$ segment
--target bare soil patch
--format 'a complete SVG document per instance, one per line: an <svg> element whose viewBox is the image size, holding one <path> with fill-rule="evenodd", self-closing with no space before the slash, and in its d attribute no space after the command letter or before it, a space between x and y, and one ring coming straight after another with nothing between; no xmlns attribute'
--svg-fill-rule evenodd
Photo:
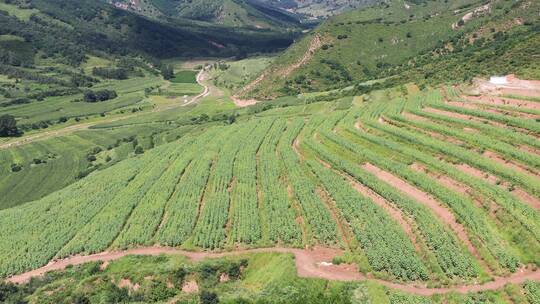
<svg viewBox="0 0 540 304"><path fill-rule="evenodd" d="M486 80L482 79L475 79L475 83L472 89L473 93L477 94L498 95L517 95L531 97L540 97L540 81L534 80L523 80L519 79L513 75L506 75L507 83L503 84L493 84Z"/></svg>
<svg viewBox="0 0 540 304"><path fill-rule="evenodd" d="M120 288L126 288L131 291L137 291L140 287L140 285L136 283L135 284L131 282L131 280L124 278L123 277L116 285Z"/></svg>
<svg viewBox="0 0 540 304"><path fill-rule="evenodd" d="M362 195L371 199L374 203L385 211L393 219L401 226L403 230L411 240L417 251L420 252L422 251L413 228L412 224L410 223L410 219L391 203L371 189L353 179L353 178L347 175L345 176L353 188L357 191Z"/></svg>
<svg viewBox="0 0 540 304"><path fill-rule="evenodd" d="M254 99L240 99L239 97L235 96L231 96L231 98L237 107L245 107L257 104L260 101L258 101Z"/></svg>
<svg viewBox="0 0 540 304"><path fill-rule="evenodd" d="M418 202L431 209L443 223L450 227L455 233L458 238L465 244L468 249L475 257L479 257L476 249L472 244L468 236L464 227L458 223L453 213L444 207L437 201L428 194L411 185L390 173L382 170L371 164L367 163L361 167L365 170L375 175L380 179L390 184Z"/></svg>
<svg viewBox="0 0 540 304"><path fill-rule="evenodd" d="M183 286L182 287L182 291L186 293L196 293L200 290L199 289L197 282L195 280L191 280L186 282L185 282Z"/></svg>
<svg viewBox="0 0 540 304"><path fill-rule="evenodd" d="M540 184L540 175L535 169L527 167L521 164L519 164L513 161L507 160L501 157L501 156L494 152L486 150L482 155L494 161L499 164L511 169L538 179Z"/></svg>
<svg viewBox="0 0 540 304"><path fill-rule="evenodd" d="M520 145L518 148L523 151L526 152L538 155L539 157L540 155L540 150L537 149L533 147L524 145Z"/></svg>
<svg viewBox="0 0 540 304"><path fill-rule="evenodd" d="M467 164L457 164L456 167L465 173L470 175L484 180L489 183L493 185L498 185L508 190L511 185L507 182L502 180L491 174L483 172ZM540 211L540 204L539 200L522 189L514 186L512 191L508 191L518 199L523 202Z"/></svg>
<svg viewBox="0 0 540 304"><path fill-rule="evenodd" d="M474 102L481 103L491 105L512 106L518 108L533 109L537 110L540 109L540 104L535 102L517 99L486 95L481 95L479 96L465 96L463 97Z"/></svg>

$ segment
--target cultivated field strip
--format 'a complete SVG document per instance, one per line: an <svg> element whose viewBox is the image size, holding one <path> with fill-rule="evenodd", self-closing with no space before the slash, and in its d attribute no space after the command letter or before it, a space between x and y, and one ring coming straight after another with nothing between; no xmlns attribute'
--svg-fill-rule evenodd
<svg viewBox="0 0 540 304"><path fill-rule="evenodd" d="M470 198L441 186L436 182L423 173L411 170L407 165L394 161L390 159L386 159L345 139L333 135L325 131L324 135L331 140L355 153L364 157L372 164L397 176L402 178L408 182L429 194L452 210L457 219L467 228L469 233L472 233L484 243L490 251L504 267L511 269L515 269L518 265L519 261L515 255L507 249L506 243L490 222L485 213L476 208L474 204ZM478 250L481 246L477 243Z"/></svg>
<svg viewBox="0 0 540 304"><path fill-rule="evenodd" d="M274 121L266 118L258 122L258 123L249 137L249 140L244 141L242 148L238 152L235 159L233 171L235 179L232 189L231 195L232 205L232 216L230 236L228 242L233 244L238 243L251 244L259 242L262 238L261 225L261 220L259 212L259 208L257 184L257 152Z"/></svg>
<svg viewBox="0 0 540 304"><path fill-rule="evenodd" d="M438 218L426 207L418 203L411 198L385 182L381 180L374 175L364 170L359 166L333 153L327 148L319 144L312 142L306 144L313 150L325 161L331 164L338 170L344 172L392 203L406 214L410 216L418 227L423 240L435 257L436 261L444 275L451 278L455 276L462 277L477 276L480 271L478 266L474 260L464 247L459 242L456 236L449 228L444 226Z"/></svg>
<svg viewBox="0 0 540 304"><path fill-rule="evenodd" d="M415 115L429 119L440 123L444 123L447 125L456 127L464 131L468 131L474 134L481 132L486 135L492 137L510 144L514 144L519 143L523 145L529 145L534 148L540 148L540 141L533 136L518 132L512 129L495 127L491 125L469 120L465 120L444 115L428 112L418 109L412 108L414 109L407 109L407 111Z"/></svg>
<svg viewBox="0 0 540 304"><path fill-rule="evenodd" d="M288 179L295 197L301 205L302 213L303 217L309 226L310 232L317 241L322 244L334 244L338 242L338 231L336 222L332 218L331 214L315 191L316 185L311 175L308 175L307 168L303 167L300 162L300 158L293 149L294 142L304 126L304 119L296 119L291 122L278 145L278 150L284 164L288 171Z"/></svg>
<svg viewBox="0 0 540 304"><path fill-rule="evenodd" d="M63 257L80 252L89 253L93 253L103 251L109 247L122 230L125 224L133 210L160 177L168 167L170 158L175 157L178 153L174 147L166 147L159 156L157 162L150 158L139 174L133 179L128 186L119 191L98 214L79 231L75 236L58 254L59 257Z"/></svg>
<svg viewBox="0 0 540 304"><path fill-rule="evenodd" d="M437 91L406 98L386 96L389 101L357 103L348 110L336 110L325 115L314 114L285 118L254 117L228 125L219 123L169 144L164 144L102 170L93 173L72 185L33 202L0 211L0 276L7 276L47 264L51 259L134 247L163 245L190 249L229 250L266 246L307 246L342 247L349 251L344 259L358 261L361 271L372 271L374 277L407 282L436 282L443 285L486 281L491 277L510 275L538 262L540 258L540 213L535 204L539 198L539 155L524 148L538 149L537 122L531 119L492 111L493 107L468 107L461 103L445 102ZM81 141L73 136L74 144L93 146L92 141ZM445 115L441 112L458 114L463 116ZM10 159L28 155L12 155ZM47 148L35 145L38 150ZM521 113L535 114L529 110Z"/></svg>
<svg viewBox="0 0 540 304"><path fill-rule="evenodd" d="M155 235L155 238L157 242L171 246L181 245L191 236L196 224L199 213L202 197L206 187L211 168L217 153L218 145L222 141L214 141L222 130L215 128L201 135L199 140L201 144L193 148L192 152L194 158L185 171L175 190L167 203L159 229Z"/></svg>
<svg viewBox="0 0 540 304"><path fill-rule="evenodd" d="M409 142L411 144L425 147L446 155L450 156L479 169L483 171L489 172L506 179L509 181L521 186L528 192L536 196L540 196L540 184L537 179L529 175L508 168L492 161L475 152L459 146L450 144L444 141L415 132L382 123L367 121L365 124L375 129Z"/></svg>
<svg viewBox="0 0 540 304"><path fill-rule="evenodd" d="M479 193L497 204L499 213L505 211L509 216L502 217L501 220L509 220L514 223L520 223L519 226L528 229L519 233L523 237L523 232L527 235L531 235L537 241L540 226L540 214L530 207L513 197L510 192L495 185L490 184L482 179L474 177L459 170L454 166L435 157L419 150L413 146L409 146L391 139L356 130L346 130L352 135L368 141L390 150L401 153L418 161L452 178L469 186Z"/></svg>
<svg viewBox="0 0 540 304"><path fill-rule="evenodd" d="M471 134L464 132L461 130L459 131L449 126L412 120L401 116L393 115L388 117L399 126L402 127L407 127L411 126L417 129L427 130L455 138L466 142L480 149L488 149L496 152L508 158L517 160L526 165L536 169L540 168L540 157L523 151L516 148L512 145L500 141L491 137L488 137L481 134Z"/></svg>
<svg viewBox="0 0 540 304"><path fill-rule="evenodd" d="M214 162L212 168L212 172L202 199L202 204L193 237L193 243L200 247L212 249L223 247L227 238L227 225L230 215L229 213L231 202L230 188L232 184L233 176L233 168L238 151L247 139L255 126L252 122L239 127L239 130L232 134L232 138L222 143L220 154ZM174 229L170 231L174 234Z"/></svg>
<svg viewBox="0 0 540 304"><path fill-rule="evenodd" d="M352 188L345 178L325 168L318 162L311 160L307 163L333 198L343 218L347 221L371 265L375 271L387 271L392 275L403 280L423 280L428 278L427 269L415 252L415 248L398 224L379 207L369 199L360 195L357 191Z"/></svg>
<svg viewBox="0 0 540 304"><path fill-rule="evenodd" d="M492 121L525 130L537 136L540 135L540 125L535 121L531 119L525 119L492 113L479 110L468 109L463 107L454 106L442 103L433 102L428 105L436 109L476 117L487 120Z"/></svg>
<svg viewBox="0 0 540 304"><path fill-rule="evenodd" d="M268 133L259 150L258 165L258 180L260 187L260 191L262 215L267 231L264 235L268 235L268 239L273 243L278 243L296 245L300 245L302 241L302 232L300 227L296 220L296 215L288 196L286 181L287 168L283 165L277 152L277 146L280 139L287 127L287 120L281 119L276 121Z"/></svg>
<svg viewBox="0 0 540 304"><path fill-rule="evenodd" d="M81 229L120 191L127 186L140 170L148 157L145 157L139 161L131 160L124 162L117 167L104 170L102 174L92 175L60 191L54 193L38 201L28 203L16 208L11 208L0 212L0 224L3 228L0 240L0 255L2 262L0 266L0 276L4 276L44 265L55 256L60 249ZM108 178L103 178L106 174Z"/></svg>
<svg viewBox="0 0 540 304"><path fill-rule="evenodd" d="M192 146L184 150L176 149L177 153L167 160L167 167L163 173L153 184L133 210L122 231L112 245L119 248L125 248L131 245L148 245L152 243L152 238L160 223L163 216L165 205L171 197L188 165L196 155L191 151L196 151L208 143L204 140L198 141Z"/></svg>

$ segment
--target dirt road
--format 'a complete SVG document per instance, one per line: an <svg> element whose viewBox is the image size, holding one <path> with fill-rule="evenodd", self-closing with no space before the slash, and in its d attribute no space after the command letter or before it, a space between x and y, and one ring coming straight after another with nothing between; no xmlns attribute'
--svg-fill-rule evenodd
<svg viewBox="0 0 540 304"><path fill-rule="evenodd" d="M540 270L522 269L508 277L501 277L484 284L458 286L442 288L429 288L425 286L394 283L372 278L358 272L354 266L348 265L331 265L332 258L343 253L342 250L326 248L303 249L285 248L264 248L217 253L209 252L192 252L166 247L148 247L115 252L107 252L85 256L75 256L65 259L53 261L41 268L11 277L6 280L13 283L26 283L33 277L39 277L49 271L65 269L69 265L77 265L89 262L98 261L106 262L115 260L128 255L146 255L175 254L183 255L194 261L199 261L206 258L216 258L254 253L287 253L295 255L295 262L299 276L307 278L318 278L337 281L372 281L393 289L397 289L408 293L426 296L455 292L464 294L470 292L475 292L498 289L510 283L515 284L520 284L528 280L540 281Z"/></svg>
<svg viewBox="0 0 540 304"><path fill-rule="evenodd" d="M72 133L76 131L85 130L95 125L114 122L147 114L150 112L137 112L135 113L92 122L78 124L66 127L61 129L42 132L28 136L23 137L15 140L0 144L0 149L6 149L26 144L37 141L60 136ZM205 72L204 68L196 75L197 82L204 88L203 92L191 98L188 102L182 103L177 103L165 106L154 108L151 113L161 112L179 107L184 107L195 103L210 94L210 90L207 85L203 84Z"/></svg>

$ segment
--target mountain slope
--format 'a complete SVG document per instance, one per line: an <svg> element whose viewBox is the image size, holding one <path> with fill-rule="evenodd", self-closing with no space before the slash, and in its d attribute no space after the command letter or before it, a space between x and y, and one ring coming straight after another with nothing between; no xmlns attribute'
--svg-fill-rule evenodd
<svg viewBox="0 0 540 304"><path fill-rule="evenodd" d="M241 0L140 0L136 1L132 0L113 0L109 2L119 8L132 11L150 17L154 17L165 16L173 18L184 18L192 20L203 21L226 26L237 27L267 28L297 28L299 25L299 21L294 15L260 2Z"/></svg>
<svg viewBox="0 0 540 304"><path fill-rule="evenodd" d="M228 57L248 54L254 52L270 52L282 49L291 44L296 33L289 31L236 28L183 19L160 18L160 20L150 19L125 10L117 9L107 3L88 0L79 1L71 0L19 0L8 3L0 1L0 78L5 80L0 83L0 107L8 107L40 101L47 97L62 96L77 94L99 82L92 73L92 63L85 71L85 65L92 57L106 62L99 67L138 69L155 74L159 73L160 60L173 57ZM110 62L117 62L118 66Z"/></svg>
<svg viewBox="0 0 540 304"><path fill-rule="evenodd" d="M465 51L468 47L475 47L480 44L494 46L496 41L505 33L534 31L539 19L534 13L538 8L538 3L529 1L492 1L486 5L483 1L474 0L450 1L421 1L417 4L394 1L388 4L384 3L370 8L347 13L329 19L302 40L298 42L273 63L264 73L263 80L241 92L243 96L266 98L278 95L288 95L308 91L316 91L339 88L359 82L401 74L409 70L408 63L427 64L421 58L433 60L441 55L448 56ZM323 42L317 50L309 49L315 39L319 39ZM463 80L463 75L459 75L458 79ZM310 60L301 60L307 56ZM303 63L297 66L298 61Z"/></svg>
<svg viewBox="0 0 540 304"><path fill-rule="evenodd" d="M381 0L336 0L332 1L310 0L258 0L282 9L308 19L319 19L339 14L348 11L361 8L374 3L381 2Z"/></svg>

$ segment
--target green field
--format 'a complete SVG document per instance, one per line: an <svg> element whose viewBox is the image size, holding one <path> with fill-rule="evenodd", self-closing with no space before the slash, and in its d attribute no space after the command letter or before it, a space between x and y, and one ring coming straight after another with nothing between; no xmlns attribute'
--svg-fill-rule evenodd
<svg viewBox="0 0 540 304"><path fill-rule="evenodd" d="M428 0L400 1L321 1L153 0L129 1L0 0L0 259L0 303L100 304L111 303L238 304L483 303L539 304L540 292L540 81L540 68L536 62L540 48L538 3L533 1ZM487 76L511 74L504 86L489 82ZM321 15L335 15L311 24ZM353 7L373 4L357 11Z"/></svg>
<svg viewBox="0 0 540 304"><path fill-rule="evenodd" d="M198 73L198 71L193 71L183 70L185 71L181 71L177 72L171 80L172 83L191 83L196 84L197 82L196 77Z"/></svg>
<svg viewBox="0 0 540 304"><path fill-rule="evenodd" d="M522 265L537 264L539 260L539 215L530 201L514 191L523 191L536 198L540 193L535 173L539 165L538 156L508 146L518 138L525 145L532 145L523 129L538 135L537 121L518 120L484 111L445 106L437 90L407 96L397 89L364 96L370 103L354 103L341 100L282 106L274 109L247 109L231 127L209 123L205 131L189 132L178 141L158 146L142 155L131 157L89 176L39 200L1 211L0 227L9 232L0 244L0 255L7 261L2 267L2 274L16 273L45 264L51 256L62 257L78 253L97 253L108 249L160 244L203 249L271 246L278 244L293 246L320 245L342 248L354 256L362 269L387 280L410 281L433 281L445 284L487 280L492 274L510 274ZM416 228L409 232L368 195L351 187L349 180L355 180L382 197ZM509 126L504 128L435 116L425 108L462 113ZM476 147L510 158L531 173L506 167L493 160L483 158ZM415 189L404 194L390 181L385 181L366 165L358 166L353 164L369 164L411 185ZM464 232L451 225L421 199L421 195L429 195L451 215ZM481 178L457 170L462 165L496 177L498 184L490 184ZM434 177L442 175L475 192L461 192ZM461 123L478 130L479 135L471 136L451 131ZM19 243L30 234L41 240L35 243ZM420 117L427 117L428 122L401 115L404 111ZM491 203L483 208L475 208L476 201ZM508 137L498 138L500 132L508 132ZM48 220L52 215L57 219L54 224ZM426 171L416 171L415 166L423 167ZM414 243L410 241L411 233L415 235ZM491 208L498 208L496 217ZM437 158L443 152L446 158Z"/></svg>

